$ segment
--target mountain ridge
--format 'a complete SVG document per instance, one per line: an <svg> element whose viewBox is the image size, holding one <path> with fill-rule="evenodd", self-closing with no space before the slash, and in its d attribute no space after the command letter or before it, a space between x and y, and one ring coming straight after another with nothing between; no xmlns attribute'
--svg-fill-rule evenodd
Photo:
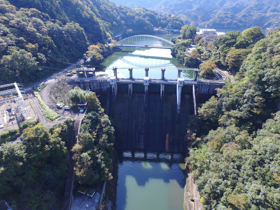
<svg viewBox="0 0 280 210"><path fill-rule="evenodd" d="M267 2L263 0L239 0L235 1L229 0L224 0L216 1L212 0L208 1L190 0L181 0L169 1L171 0L158 1L152 2L155 4L145 4L145 1L134 0L129 4L125 4L129 0L111 0L117 4L121 4L122 1L124 5L130 6L140 2L142 6L163 14L171 13L178 16L183 20L185 24L191 24L201 28L216 28L223 29L230 28L239 30L255 26L258 26L264 29L270 27L277 28L279 25L280 8L278 0L274 0Z"/></svg>

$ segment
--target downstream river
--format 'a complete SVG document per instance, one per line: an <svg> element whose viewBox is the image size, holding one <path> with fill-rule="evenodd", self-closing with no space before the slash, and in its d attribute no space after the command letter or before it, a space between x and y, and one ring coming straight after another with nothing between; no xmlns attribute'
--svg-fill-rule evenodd
<svg viewBox="0 0 280 210"><path fill-rule="evenodd" d="M123 152L118 151L118 177L117 182L116 205L117 210L183 210L183 200L185 180L185 174L183 170L185 153L181 154L179 153L175 154L165 153L165 151L155 153L146 151L136 152L127 151ZM123 48L123 52L116 52L105 60L103 64L106 68L106 72L113 75L112 67L118 67L118 77L129 77L129 73L128 68L133 68L133 78L143 78L145 74L144 68L149 66L149 77L153 79L157 79L161 78L161 69L166 68L165 78L170 79L177 79L177 68L185 68L178 63L176 59L172 58L170 49L142 48ZM192 71L183 71L182 76L186 79L190 79L194 76Z"/></svg>
<svg viewBox="0 0 280 210"><path fill-rule="evenodd" d="M177 162L183 161L183 155L177 154L178 159L174 160L170 160L170 154L160 154L158 160L154 159L157 154L148 153L151 157L141 161L141 152L135 154L134 160L130 160L131 158L130 152L127 152L123 154L124 158L120 152L119 157L118 172L117 198L116 205L117 210L183 210L183 200L185 180L184 172L180 167L184 168L184 164L174 163Z"/></svg>

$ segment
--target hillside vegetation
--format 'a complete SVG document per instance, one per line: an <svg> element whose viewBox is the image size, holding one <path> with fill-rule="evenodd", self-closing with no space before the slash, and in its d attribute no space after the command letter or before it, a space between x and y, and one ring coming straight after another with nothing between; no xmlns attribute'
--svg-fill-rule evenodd
<svg viewBox="0 0 280 210"><path fill-rule="evenodd" d="M280 4L278 0L264 1L266 0L238 0L234 1L228 0L174 0L176 1L166 0L162 1L158 0L154 1L126 0L111 0L115 3L133 7L144 7L163 14L171 13L178 16L185 21L185 24L193 24L198 27L205 28L233 29L240 30L256 26L262 27L264 29L268 27L279 27Z"/></svg>
<svg viewBox="0 0 280 210"><path fill-rule="evenodd" d="M247 56L247 55L251 53L252 49L257 42L265 37L265 36L262 32L260 27L252 27L254 28L249 28L241 32L237 31L230 31L223 35L215 38L213 42L205 42L203 38L198 41L196 48L200 55L203 60L211 59L213 61L222 69L227 69L234 74L239 71L239 70Z"/></svg>
<svg viewBox="0 0 280 210"><path fill-rule="evenodd" d="M225 86L218 92L217 97L213 97L198 110L198 116L194 118L192 125L194 125L193 130L197 135L196 144L199 148L190 150L190 155L186 160L195 176L198 189L202 197L201 200L207 209L280 209L280 158L279 154L280 150L280 138L279 127L280 125L278 107L280 96L280 61L280 27L268 37L257 42L243 63L233 82L227 82Z"/></svg>
<svg viewBox="0 0 280 210"><path fill-rule="evenodd" d="M17 82L28 83L49 74L61 68L82 58L88 49L89 45L98 45L101 54L106 55L113 50L104 45L115 35L121 33L125 36L132 35L138 33L153 33L153 27L160 27L164 28L174 26L178 28L182 27L182 21L176 17L170 16L160 16L153 12L143 9L132 9L122 6L117 6L113 3L103 0L61 0L57 1L51 0L0 0L0 69L1 75L0 80L0 84L17 81ZM100 63L99 57L93 60L93 64Z"/></svg>
<svg viewBox="0 0 280 210"><path fill-rule="evenodd" d="M52 128L48 129L41 124L39 124L34 127L25 129L21 137L25 140L14 144L11 142L9 143L1 144L0 149L0 199L8 201L8 203L13 205L13 209L38 209L47 210L61 203L63 199L65 185L67 174L67 161L68 152L66 146L66 142L69 142L72 136L71 133L73 130L73 121L69 119L64 122L56 125Z"/></svg>
<svg viewBox="0 0 280 210"><path fill-rule="evenodd" d="M102 181L109 180L113 178L111 173L112 161L111 156L114 149L114 129L110 121L109 117L105 114L103 109L95 93L90 91L85 91L79 88L80 87L76 87L69 91L68 95L73 104L77 104L79 101L83 100L87 101L87 112L82 122L79 135L78 136L78 142L72 149L75 153L73 158L75 162L74 170L76 179L79 184L93 187Z"/></svg>
<svg viewBox="0 0 280 210"><path fill-rule="evenodd" d="M214 62L216 64L210 65L216 68L216 66L222 69L230 71L235 75L239 70L242 65L248 54L250 54L254 46L257 42L265 37L265 36L262 32L260 27L249 28L241 32L237 31L230 31L225 34L215 38L213 42L208 42L200 35L196 34L198 28L188 25L182 26L181 34L176 38L170 40L176 44L172 48L172 56L175 57L181 63L188 67L193 67L198 68L200 63L209 60L210 63ZM191 43L196 44L195 49L190 52L187 49L191 47ZM201 70L200 74L211 76L209 74L213 74L212 69L208 72L210 73L205 74ZM200 69L202 69L204 64L201 64Z"/></svg>

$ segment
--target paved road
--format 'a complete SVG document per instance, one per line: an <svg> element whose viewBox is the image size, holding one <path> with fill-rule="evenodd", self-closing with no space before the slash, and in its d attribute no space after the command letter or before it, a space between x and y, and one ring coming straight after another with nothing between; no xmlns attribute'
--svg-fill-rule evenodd
<svg viewBox="0 0 280 210"><path fill-rule="evenodd" d="M49 128L54 125L60 123L64 121L69 117L73 118L74 119L76 118L76 114L67 113L67 111L63 112L66 114L60 114L60 117L57 119L53 121L49 121L45 118L41 109L41 107L36 99L37 98L33 95L29 94L29 99L31 100L37 115L39 117L40 123L41 123L45 124L43 125Z"/></svg>
<svg viewBox="0 0 280 210"><path fill-rule="evenodd" d="M75 119L78 113L78 111L71 110L67 111L66 111L62 108L63 109L59 109L56 107L56 103L50 98L50 92L52 88L52 86L57 82L53 79L51 79L46 82L47 84L47 85L40 93L41 97L45 103L46 103L48 107L55 111L55 112L61 116L67 116L72 118Z"/></svg>
<svg viewBox="0 0 280 210"><path fill-rule="evenodd" d="M48 123L47 122L47 120L45 118L41 109L41 107L33 94L28 94L28 98L31 100L35 110L40 122L44 124Z"/></svg>

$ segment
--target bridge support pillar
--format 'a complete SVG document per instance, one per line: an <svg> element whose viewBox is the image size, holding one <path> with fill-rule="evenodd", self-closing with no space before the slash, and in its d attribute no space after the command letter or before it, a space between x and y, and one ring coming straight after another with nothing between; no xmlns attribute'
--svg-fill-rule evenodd
<svg viewBox="0 0 280 210"><path fill-rule="evenodd" d="M194 71L193 76L193 80L196 81L197 81L197 79L198 71Z"/></svg>
<svg viewBox="0 0 280 210"><path fill-rule="evenodd" d="M147 108L148 94L149 79L149 77L144 77L144 82L145 92L145 96L144 100L145 104L145 108Z"/></svg>
<svg viewBox="0 0 280 210"><path fill-rule="evenodd" d="M177 113L180 114L181 97L181 94L184 83L184 79L182 78L178 78L177 81L177 93L176 91L177 95Z"/></svg>
<svg viewBox="0 0 280 210"><path fill-rule="evenodd" d="M117 69L118 68L114 67L113 68L114 75L116 79L118 78L117 75Z"/></svg>
<svg viewBox="0 0 280 210"><path fill-rule="evenodd" d="M116 77L111 77L110 80L110 84L112 88L113 100L116 98L117 94L117 86Z"/></svg>
<svg viewBox="0 0 280 210"><path fill-rule="evenodd" d="M130 79L133 79L133 68L129 68L128 71L129 69Z"/></svg>
<svg viewBox="0 0 280 210"><path fill-rule="evenodd" d="M164 80L165 80L165 72L166 70L165 69L161 69L161 79Z"/></svg>
<svg viewBox="0 0 280 210"><path fill-rule="evenodd" d="M128 85L128 97L131 98L133 93L133 83L129 84Z"/></svg>
<svg viewBox="0 0 280 210"><path fill-rule="evenodd" d="M149 68L145 68L145 77L149 77L149 74L148 76L149 72Z"/></svg>
<svg viewBox="0 0 280 210"><path fill-rule="evenodd" d="M160 96L162 100L164 96L164 94L165 84L161 84Z"/></svg>
<svg viewBox="0 0 280 210"><path fill-rule="evenodd" d="M177 78L181 78L181 74L182 70L180 69L178 69L178 73Z"/></svg>

